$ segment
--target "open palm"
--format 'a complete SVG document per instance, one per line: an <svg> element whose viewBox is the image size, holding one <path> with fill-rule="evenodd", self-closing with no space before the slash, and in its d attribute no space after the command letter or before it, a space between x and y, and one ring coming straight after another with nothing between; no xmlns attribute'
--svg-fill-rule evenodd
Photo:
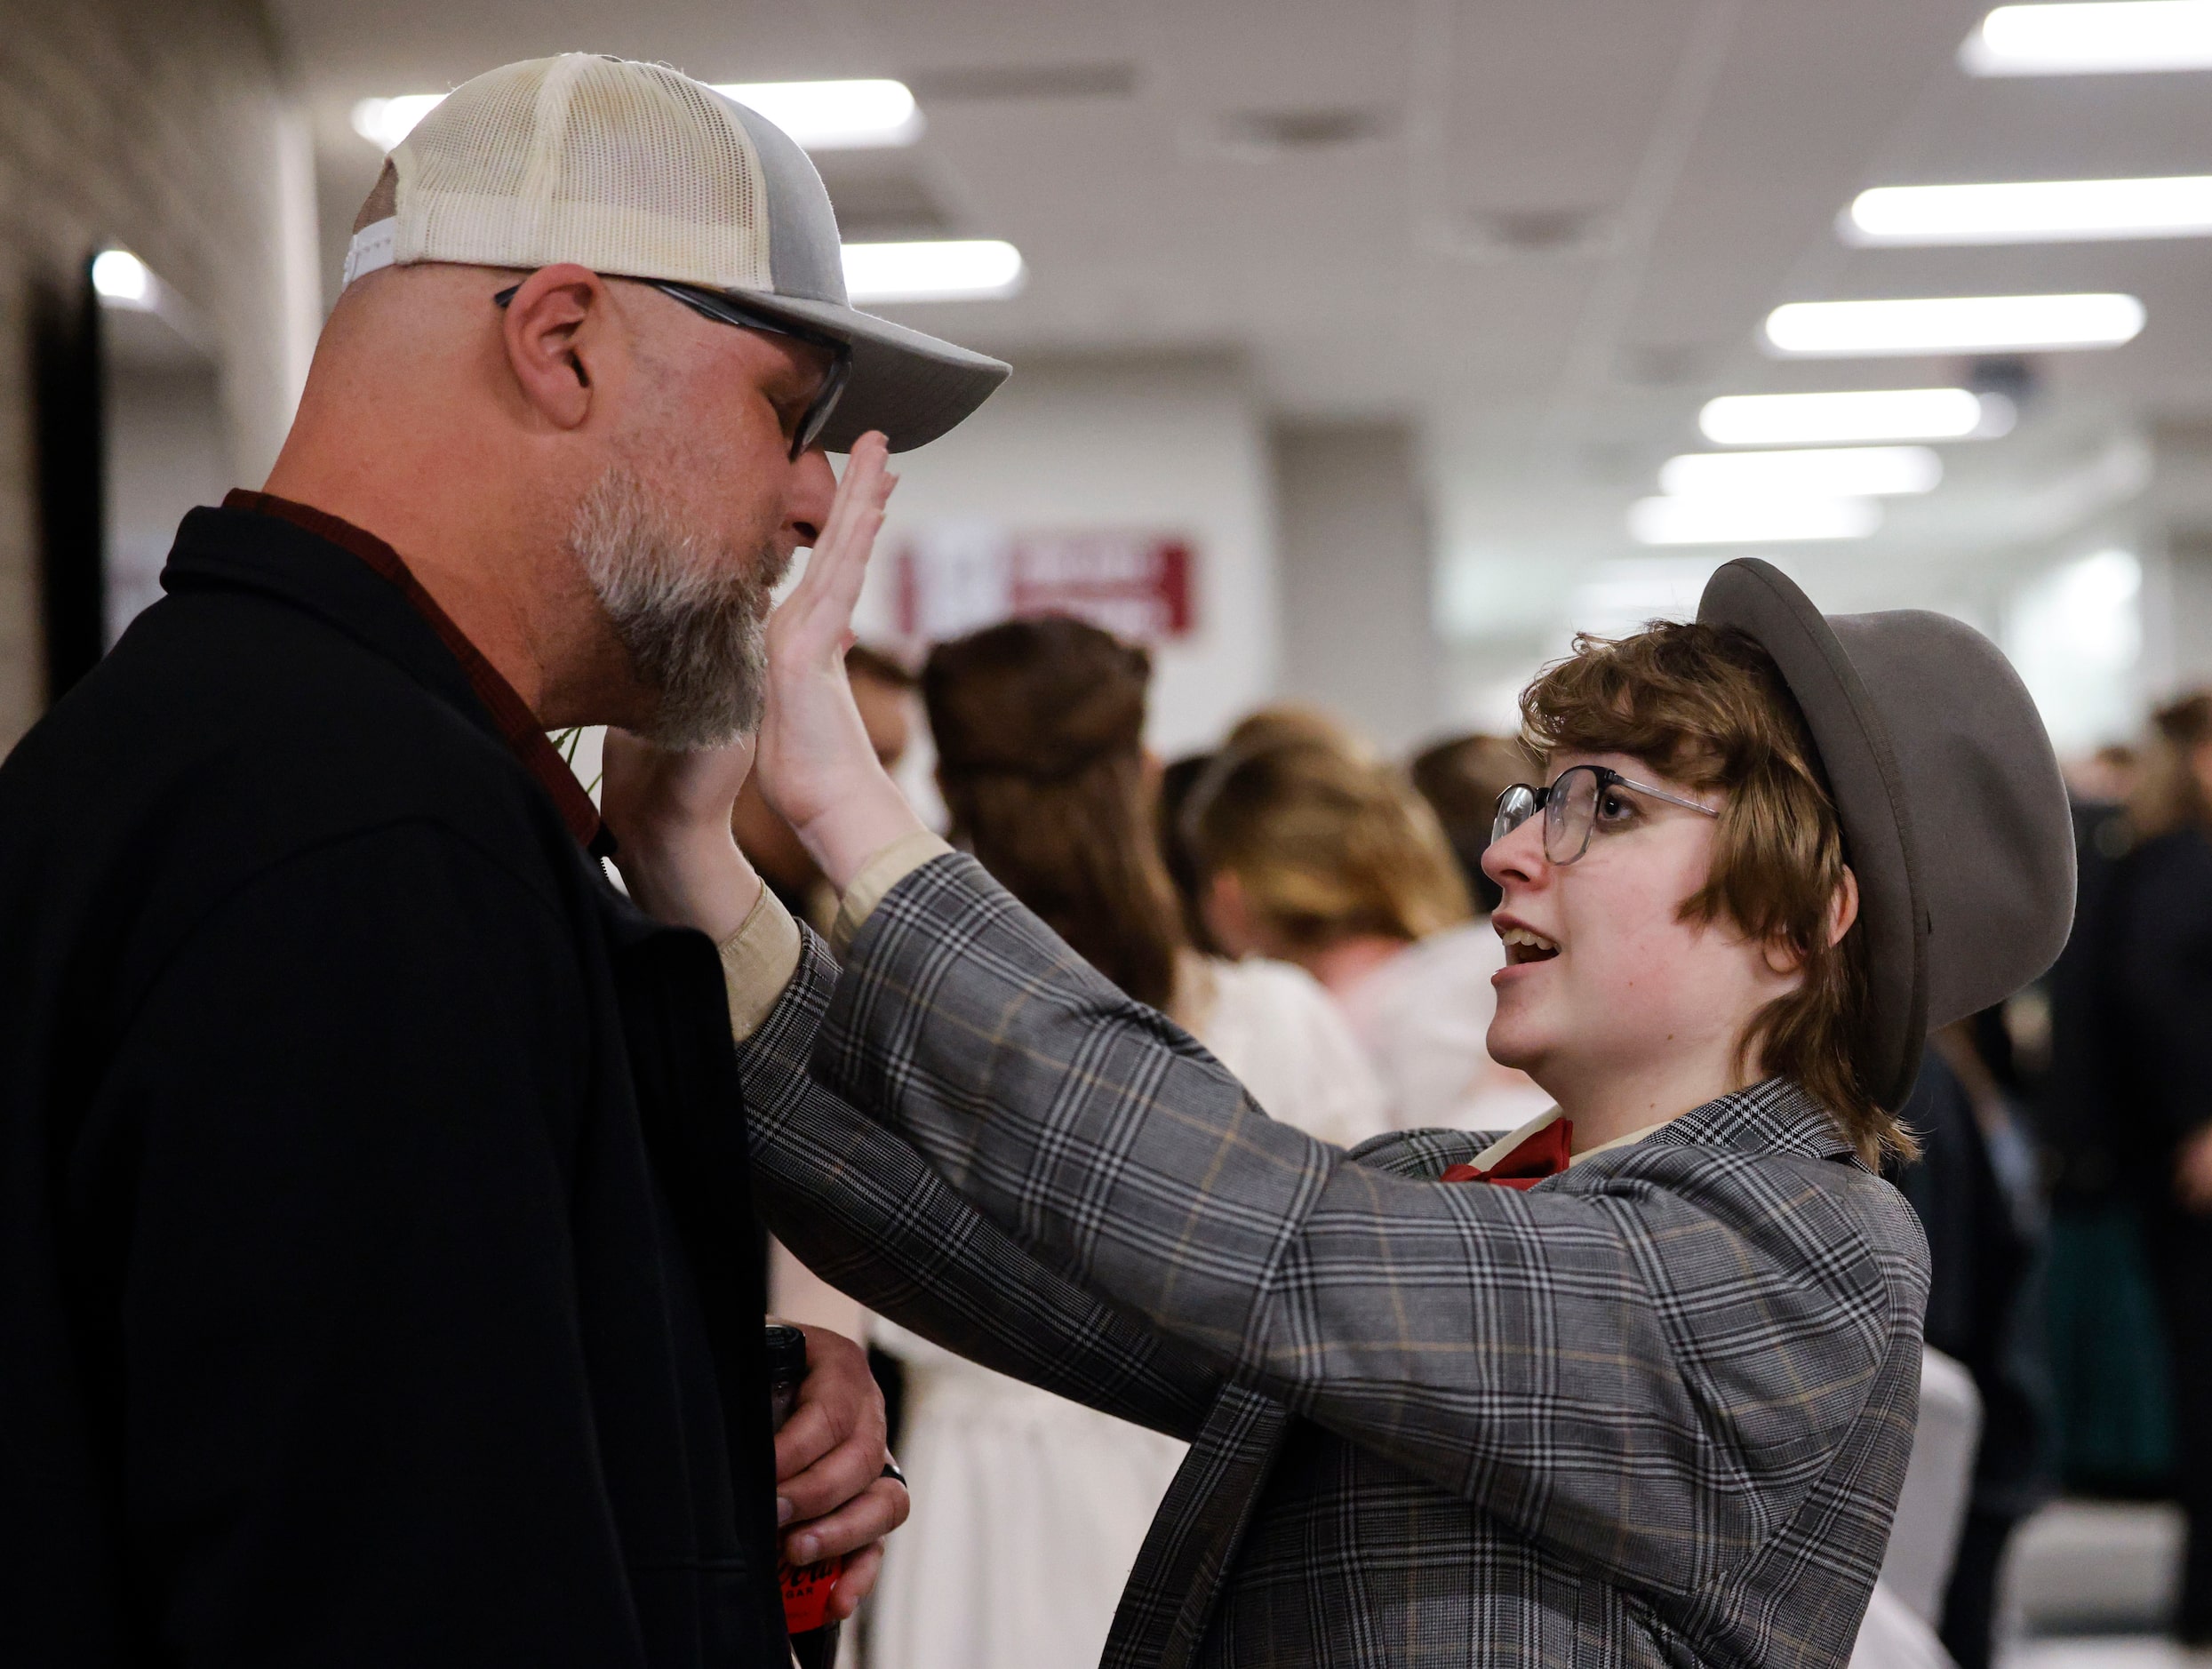
<svg viewBox="0 0 2212 1669"><path fill-rule="evenodd" d="M842 889L872 853L920 825L876 758L848 683L842 658L852 639L851 620L895 477L888 473L885 438L872 432L855 443L828 517L803 576L769 622L767 702L756 751L763 793L803 841L833 883Z"/></svg>

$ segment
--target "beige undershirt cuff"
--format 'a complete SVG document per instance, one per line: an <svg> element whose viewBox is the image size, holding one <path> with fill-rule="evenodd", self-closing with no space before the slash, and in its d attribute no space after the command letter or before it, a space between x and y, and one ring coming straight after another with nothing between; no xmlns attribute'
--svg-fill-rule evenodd
<svg viewBox="0 0 2212 1669"><path fill-rule="evenodd" d="M758 1029L784 994L798 967L802 947L800 930L781 900L763 882L760 897L737 931L716 947L722 964L732 1042L742 1042Z"/></svg>
<svg viewBox="0 0 2212 1669"><path fill-rule="evenodd" d="M887 845L866 861L846 889L829 938L833 953L842 958L855 935L886 895L908 874L954 849L939 836L927 829L913 831Z"/></svg>

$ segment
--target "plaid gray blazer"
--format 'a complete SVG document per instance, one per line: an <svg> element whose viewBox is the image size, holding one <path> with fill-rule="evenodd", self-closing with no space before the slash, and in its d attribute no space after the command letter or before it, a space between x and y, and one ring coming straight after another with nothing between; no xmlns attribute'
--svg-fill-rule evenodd
<svg viewBox="0 0 2212 1669"><path fill-rule="evenodd" d="M1897 1194L1857 1164L1820 1107L1779 1080L1708 1104L1633 1147L1595 1156L1528 1192L1432 1180L1484 1144L1457 1131L1385 1137L1349 1155L1269 1121L1195 1042L1107 985L965 858L950 855L902 880L860 930L821 1029L811 1087L786 1089L793 1103L866 1106L1011 1239L959 1229L961 1245L1023 1269L1010 1310L1071 1302L1063 1321L1035 1313L1026 1373L982 1299L937 1295L918 1330L1085 1401L1180 1431L1196 1397L1211 1401L1131 1577L1105 1657L1108 1665L1843 1665L1876 1576L1914 1429L1927 1253L1915 1221ZM828 1250L825 1274L904 1319L892 1276Z"/></svg>
<svg viewBox="0 0 2212 1669"><path fill-rule="evenodd" d="M803 958L791 984L763 1024L737 1048L751 1164L759 1208L769 1228L817 1274L904 1326L990 1368L1187 1441L1198 1433L1219 1389L1219 1377L1166 1338L1050 1269L956 1194L905 1140L819 1084L808 1069L839 971L819 938L803 926Z"/></svg>

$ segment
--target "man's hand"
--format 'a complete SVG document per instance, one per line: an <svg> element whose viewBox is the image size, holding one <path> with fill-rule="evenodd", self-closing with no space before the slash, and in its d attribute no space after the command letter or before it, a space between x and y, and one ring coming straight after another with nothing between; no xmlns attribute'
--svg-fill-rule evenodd
<svg viewBox="0 0 2212 1669"><path fill-rule="evenodd" d="M620 730L607 730L603 752L603 812L618 842L616 860L633 898L648 913L664 921L699 928L719 944L739 930L760 897L763 882L731 836L731 810L754 763L755 739L747 735L720 749L692 753L669 753Z"/></svg>
<svg viewBox="0 0 2212 1669"><path fill-rule="evenodd" d="M849 1553L828 1606L832 1619L849 1617L874 1585L881 1568L883 1537L906 1521L911 1503L904 1484L882 1475L889 1457L883 1401L858 1345L829 1329L802 1325L807 1342L808 1371L796 1407L776 1437L779 1522L786 1526L785 1555L795 1566Z"/></svg>
<svg viewBox="0 0 2212 1669"><path fill-rule="evenodd" d="M803 575L771 619L767 630L769 665L766 712L759 744L760 786L772 808L789 824L833 885L842 892L871 856L922 825L877 759L850 692L842 661L869 555L896 478L888 474L885 439L873 431L854 444L830 514Z"/></svg>
<svg viewBox="0 0 2212 1669"><path fill-rule="evenodd" d="M2199 1214L2212 1214L2212 1122L2199 1128L2183 1139L2176 1154L2176 1190L2184 1207Z"/></svg>

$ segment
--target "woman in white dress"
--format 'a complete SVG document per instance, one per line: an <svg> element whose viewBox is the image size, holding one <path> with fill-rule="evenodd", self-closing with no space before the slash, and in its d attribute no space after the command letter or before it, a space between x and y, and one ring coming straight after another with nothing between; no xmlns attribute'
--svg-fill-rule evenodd
<svg viewBox="0 0 2212 1669"><path fill-rule="evenodd" d="M1238 1075L1271 1115L1348 1146L1385 1129L1383 1092L1355 1040L1320 985L1294 965L1204 958L1188 946L1153 835L1148 775L1141 739L1150 667L1146 652L1072 619L1009 622L938 648L922 680L953 837L1116 985L1176 1018ZM870 1669L1069 1669L1098 1661L1123 1582L1183 1451L1181 1443L1005 1378L879 1321L872 1336L906 1367L906 1412L900 1458L912 1486L914 1513L890 1549L867 1626Z"/></svg>

